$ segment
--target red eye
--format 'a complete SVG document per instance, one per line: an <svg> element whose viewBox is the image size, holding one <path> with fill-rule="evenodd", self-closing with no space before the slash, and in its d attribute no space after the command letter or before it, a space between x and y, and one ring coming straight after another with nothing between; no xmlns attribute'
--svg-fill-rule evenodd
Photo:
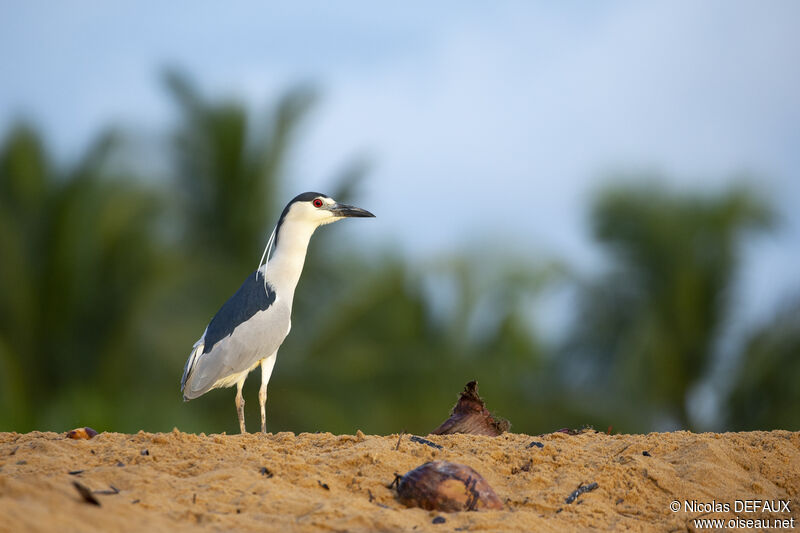
<svg viewBox="0 0 800 533"><path fill-rule="evenodd" d="M323 206L323 201L319 198L315 198L312 203L314 207L319 208Z"/></svg>

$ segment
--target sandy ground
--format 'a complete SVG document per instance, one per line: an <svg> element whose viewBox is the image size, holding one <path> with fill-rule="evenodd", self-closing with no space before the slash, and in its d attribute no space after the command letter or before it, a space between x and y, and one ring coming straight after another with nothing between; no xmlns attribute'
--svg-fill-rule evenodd
<svg viewBox="0 0 800 533"><path fill-rule="evenodd" d="M90 440L72 440L55 433L0 433L0 531L554 531L594 529L646 531L695 531L694 518L784 520L800 531L800 432L783 431L717 434L669 433L641 435L609 435L591 432L572 436L560 433L537 436L510 434L494 437L455 435L427 437L443 449L411 441L409 436L385 436L310 434L194 435L176 431L164 434L131 434L103 433ZM502 511L443 513L401 506L389 485L395 477L436 458L466 464L482 474L505 504ZM774 500L773 510L735 511L736 500ZM702 508L686 511L684 500L729 505L731 512L706 513ZM77 481L95 492L99 507L85 502L71 482ZM597 483L597 488L566 504L567 497L582 484ZM668 506L676 499L682 509L673 513ZM790 500L788 512L778 501Z"/></svg>

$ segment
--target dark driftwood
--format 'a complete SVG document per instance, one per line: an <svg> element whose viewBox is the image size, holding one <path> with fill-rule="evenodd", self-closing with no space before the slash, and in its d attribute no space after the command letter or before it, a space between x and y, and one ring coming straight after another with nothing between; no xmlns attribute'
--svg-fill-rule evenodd
<svg viewBox="0 0 800 533"><path fill-rule="evenodd" d="M452 411L451 416L431 433L437 435L459 433L478 435L497 436L510 429L510 424L507 420L494 418L490 412L486 409L485 404L478 394L476 381L471 381L465 385L464 391L460 393L459 399Z"/></svg>

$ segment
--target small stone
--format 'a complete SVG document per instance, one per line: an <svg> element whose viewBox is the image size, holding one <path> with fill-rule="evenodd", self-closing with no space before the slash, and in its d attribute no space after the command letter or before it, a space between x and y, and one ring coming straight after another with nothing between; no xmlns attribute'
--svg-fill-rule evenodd
<svg viewBox="0 0 800 533"><path fill-rule="evenodd" d="M97 431L89 427L85 427L81 428L77 428L70 431L66 434L66 437L72 439L78 439L87 440L92 438L98 434Z"/></svg>

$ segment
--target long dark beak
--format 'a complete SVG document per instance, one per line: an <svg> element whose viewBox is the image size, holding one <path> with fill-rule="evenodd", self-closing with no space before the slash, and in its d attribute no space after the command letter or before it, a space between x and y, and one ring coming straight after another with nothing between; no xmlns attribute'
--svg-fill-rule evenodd
<svg viewBox="0 0 800 533"><path fill-rule="evenodd" d="M368 211L354 206L338 203L329 207L329 210L337 216L344 217L375 217L375 215Z"/></svg>

